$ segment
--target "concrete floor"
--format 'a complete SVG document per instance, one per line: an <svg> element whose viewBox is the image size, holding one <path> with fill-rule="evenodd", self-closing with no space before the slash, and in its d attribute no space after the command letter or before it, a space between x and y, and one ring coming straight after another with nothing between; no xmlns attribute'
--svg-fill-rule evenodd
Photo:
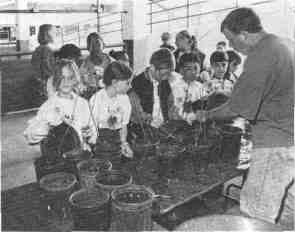
<svg viewBox="0 0 295 232"><path fill-rule="evenodd" d="M36 180L33 162L35 158L40 156L40 151L39 146L31 146L27 144L23 135L23 131L25 130L28 120L35 115L35 112L31 112L27 113L21 113L19 114L2 116L1 119L2 122L1 127L1 190L5 190L11 188L25 184L33 182Z"/></svg>

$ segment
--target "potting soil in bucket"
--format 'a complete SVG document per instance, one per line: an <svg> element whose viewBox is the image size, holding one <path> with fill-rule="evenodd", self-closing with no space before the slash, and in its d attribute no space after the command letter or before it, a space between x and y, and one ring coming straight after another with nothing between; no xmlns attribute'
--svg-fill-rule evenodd
<svg viewBox="0 0 295 232"><path fill-rule="evenodd" d="M134 185L130 185L130 186L119 188L113 191L111 195L112 199L112 216L111 229L115 231L148 231L152 230L152 225L153 225L151 217L152 211L152 206L154 194L152 190L144 186Z"/></svg>
<svg viewBox="0 0 295 232"><path fill-rule="evenodd" d="M74 174L67 173L63 172L59 172L57 173L49 174L41 178L40 182L40 186L45 192L47 196L45 199L47 200L47 206L59 213L60 213L64 210L63 209L67 207L68 199L70 195L74 190L76 186L77 182L77 180Z"/></svg>
<svg viewBox="0 0 295 232"><path fill-rule="evenodd" d="M223 125L225 126L222 126L220 131L222 135L221 150L221 157L224 159L229 160L227 159L233 160L237 160L239 155L241 142L242 130L240 128L228 125Z"/></svg>
<svg viewBox="0 0 295 232"><path fill-rule="evenodd" d="M95 185L103 191L110 193L115 189L118 188L130 185L132 182L132 176L126 172L117 170L107 170L105 171L100 173L96 176L95 181Z"/></svg>
<svg viewBox="0 0 295 232"><path fill-rule="evenodd" d="M70 198L71 210L74 222L75 230L95 230L97 231L108 230L110 225L110 203L109 198L110 198L109 194L98 189L93 188L91 189L83 189L73 193Z"/></svg>
<svg viewBox="0 0 295 232"><path fill-rule="evenodd" d="M78 168L79 178L80 184L82 188L91 188L95 186L95 178L98 173L106 170L110 170L112 167L112 163L106 160L96 159L88 159L90 160L85 160L78 163L77 168Z"/></svg>

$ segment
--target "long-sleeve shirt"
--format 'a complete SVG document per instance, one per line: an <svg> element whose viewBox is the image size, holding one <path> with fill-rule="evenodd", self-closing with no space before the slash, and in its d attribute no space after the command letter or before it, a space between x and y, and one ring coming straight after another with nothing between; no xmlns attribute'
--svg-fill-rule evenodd
<svg viewBox="0 0 295 232"><path fill-rule="evenodd" d="M72 99L69 99L61 97L56 93L49 98L46 102L42 104L38 111L37 115L28 122L28 126L24 133L29 143L37 143L47 136L50 128L60 125L63 121L64 117L68 119L68 123L74 128L78 135L80 139L82 146L85 145L85 141L83 141L82 134L82 128L88 126L92 129L92 138L89 140L95 142L96 136L96 127L94 123L90 113L90 109L87 101L81 97L74 93L72 93Z"/></svg>

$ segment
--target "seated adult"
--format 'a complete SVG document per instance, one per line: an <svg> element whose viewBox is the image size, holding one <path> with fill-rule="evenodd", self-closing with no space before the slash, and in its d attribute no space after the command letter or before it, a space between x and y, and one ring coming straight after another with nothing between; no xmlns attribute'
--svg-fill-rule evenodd
<svg viewBox="0 0 295 232"><path fill-rule="evenodd" d="M98 91L91 97L90 102L93 117L98 128L99 133L94 152L98 155L102 152L106 152L111 151L115 153L121 152L121 154L129 158L133 157L133 153L127 141L127 126L129 122L131 113L131 105L127 93L130 87L130 82L132 75L131 69L125 65L115 61L108 65L103 75L103 80L105 87Z"/></svg>

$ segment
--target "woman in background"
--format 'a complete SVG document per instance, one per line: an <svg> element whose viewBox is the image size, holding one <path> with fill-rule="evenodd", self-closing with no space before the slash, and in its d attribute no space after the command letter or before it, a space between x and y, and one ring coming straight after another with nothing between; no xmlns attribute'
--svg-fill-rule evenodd
<svg viewBox="0 0 295 232"><path fill-rule="evenodd" d="M39 27L38 38L39 46L35 50L32 55L31 63L36 74L36 78L38 83L39 92L42 98L42 102L48 97L52 95L55 91L52 84L54 68L55 64L54 48L53 46L56 35L56 29L54 25L48 24L44 24Z"/></svg>
<svg viewBox="0 0 295 232"><path fill-rule="evenodd" d="M90 99L90 98L95 92L103 87L103 83L102 79L105 68L111 63L112 59L109 55L103 52L104 46L104 42L101 36L94 32L89 34L87 38L87 49L89 52L89 56L85 59L80 68L80 71L84 85L86 86L86 90L83 95L86 99Z"/></svg>

